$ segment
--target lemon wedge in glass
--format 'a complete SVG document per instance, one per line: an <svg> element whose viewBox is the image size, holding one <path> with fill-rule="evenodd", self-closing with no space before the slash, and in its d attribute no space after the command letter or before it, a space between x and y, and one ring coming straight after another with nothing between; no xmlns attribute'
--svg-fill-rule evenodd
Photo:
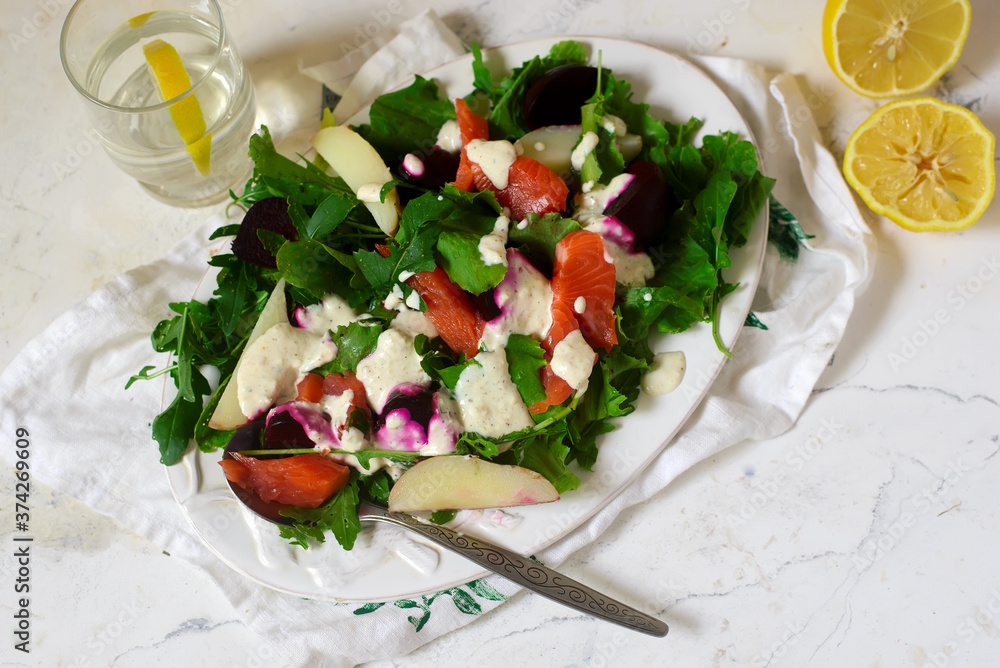
<svg viewBox="0 0 1000 668"><path fill-rule="evenodd" d="M208 176L211 172L211 133L206 133L206 124L200 103L194 95L190 95L173 103L169 108L170 115L196 166L203 176ZM164 100L170 100L181 95L192 87L190 78L175 47L160 39L155 39L143 46L143 51L148 65Z"/></svg>
<svg viewBox="0 0 1000 668"><path fill-rule="evenodd" d="M968 0L828 0L823 17L823 46L828 63L838 77L853 90L868 97L877 98L901 97L919 92L929 87L957 61L969 31L971 11Z"/></svg>
<svg viewBox="0 0 1000 668"><path fill-rule="evenodd" d="M972 112L963 107L942 102L934 98L922 97L891 102L876 110L850 137L844 159L844 173L847 180L872 210L887 217L904 228L916 231L962 229L974 223L989 206L995 188L994 137Z"/></svg>

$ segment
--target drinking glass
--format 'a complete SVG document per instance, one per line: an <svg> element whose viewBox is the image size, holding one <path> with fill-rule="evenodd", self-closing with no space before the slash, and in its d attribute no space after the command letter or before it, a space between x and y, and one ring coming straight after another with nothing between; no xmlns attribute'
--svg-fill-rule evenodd
<svg viewBox="0 0 1000 668"><path fill-rule="evenodd" d="M255 127L256 104L253 85L243 63L229 40L217 0L77 0L68 15L61 34L60 51L63 68L82 98L91 123L110 159L160 201L179 206L204 206L225 200L230 188L238 185L249 176L252 165L247 154L248 140Z"/></svg>

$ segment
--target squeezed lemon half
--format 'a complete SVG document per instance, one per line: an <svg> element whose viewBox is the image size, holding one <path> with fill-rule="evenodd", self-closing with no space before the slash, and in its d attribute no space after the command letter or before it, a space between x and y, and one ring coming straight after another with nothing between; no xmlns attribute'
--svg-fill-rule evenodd
<svg viewBox="0 0 1000 668"><path fill-rule="evenodd" d="M902 97L922 91L939 79L958 59L969 31L971 11L968 0L828 0L823 17L823 46L827 60L836 75L854 91L872 98Z"/></svg>
<svg viewBox="0 0 1000 668"><path fill-rule="evenodd" d="M847 180L871 209L903 227L914 231L963 229L974 223L989 205L995 189L994 138L973 113L965 108L928 97L921 97L891 102L880 108L854 131L848 142L844 160L844 173Z"/></svg>
<svg viewBox="0 0 1000 668"><path fill-rule="evenodd" d="M200 104L193 94L172 104L169 109L173 121L196 167L203 176L208 176L211 172L211 133L206 133L206 124ZM182 94L191 87L190 78L176 49L162 39L156 39L143 46L144 55L164 100L169 100Z"/></svg>

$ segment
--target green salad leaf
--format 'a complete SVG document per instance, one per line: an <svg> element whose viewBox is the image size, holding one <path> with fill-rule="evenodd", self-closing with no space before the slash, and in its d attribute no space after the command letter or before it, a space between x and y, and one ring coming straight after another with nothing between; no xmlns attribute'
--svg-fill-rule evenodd
<svg viewBox="0 0 1000 668"><path fill-rule="evenodd" d="M401 90L380 96L372 103L369 113L369 123L356 126L355 130L370 143L390 166L397 165L406 153L413 152L418 154L429 152L436 143L438 131L446 121L455 119L454 107L448 99L442 99L437 86L434 82L417 75L411 85Z"/></svg>
<svg viewBox="0 0 1000 668"><path fill-rule="evenodd" d="M308 548L310 540L325 542L326 532L330 532L344 549L348 550L352 549L361 528L357 510L359 503L359 474L352 471L349 483L324 504L316 509L301 508L292 506L280 511L280 515L296 520L295 524L288 526L280 526L280 535L291 542L304 548Z"/></svg>

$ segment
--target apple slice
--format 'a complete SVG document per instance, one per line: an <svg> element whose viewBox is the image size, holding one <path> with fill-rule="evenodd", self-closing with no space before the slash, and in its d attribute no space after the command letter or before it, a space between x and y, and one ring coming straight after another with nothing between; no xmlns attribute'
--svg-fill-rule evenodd
<svg viewBox="0 0 1000 668"><path fill-rule="evenodd" d="M555 125L541 127L522 136L517 142L520 148L520 154L535 159L548 167L558 174L563 175L571 170L571 157L573 149L580 140L581 125ZM642 150L642 138L638 135L626 134L615 139L616 145L626 164L632 162Z"/></svg>
<svg viewBox="0 0 1000 668"><path fill-rule="evenodd" d="M210 427L217 430L226 431L238 428L246 424L248 420L241 410L238 399L236 377L243 359L242 354L234 370L230 381L225 388L209 422ZM286 298L284 289L286 281L282 278L278 282L263 309L252 331L244 348L244 353L259 336L276 324L288 322Z"/></svg>
<svg viewBox="0 0 1000 668"><path fill-rule="evenodd" d="M389 510L405 512L497 508L550 502L558 499L559 495L551 483L540 474L519 466L498 464L469 456L444 455L430 458L417 464L405 472L394 485L389 495Z"/></svg>
<svg viewBox="0 0 1000 668"><path fill-rule="evenodd" d="M378 201L378 191L386 183L392 180L390 170L372 145L347 126L332 126L321 129L312 139L313 146L362 201L372 214L380 229L389 236L393 236L399 220L398 195L395 188L387 194L384 202Z"/></svg>

